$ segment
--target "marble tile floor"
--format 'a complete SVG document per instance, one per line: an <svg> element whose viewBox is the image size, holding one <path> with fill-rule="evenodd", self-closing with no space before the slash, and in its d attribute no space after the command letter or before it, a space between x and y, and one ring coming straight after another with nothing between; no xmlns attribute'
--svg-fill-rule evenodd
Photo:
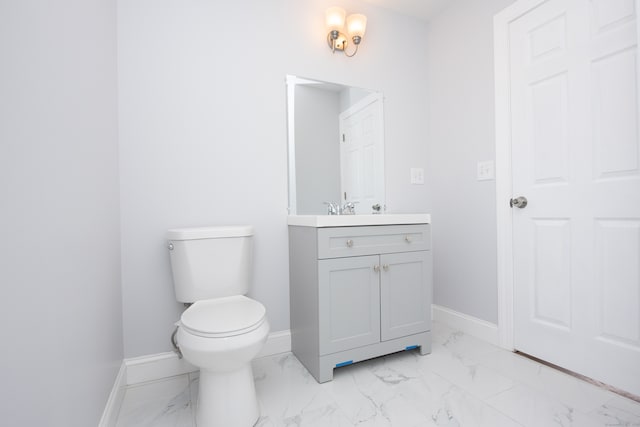
<svg viewBox="0 0 640 427"><path fill-rule="evenodd" d="M613 426L640 427L640 404L531 360L499 348L436 322L433 329L433 353L422 357L416 350L398 353L336 369L333 381L319 385L291 353L282 354L256 359L253 363L254 373L261 414L256 427L388 426L399 427L437 426L456 427L549 426L608 427ZM194 373L131 386L126 390L116 427L150 426L157 427L195 427L195 407L197 400L198 374Z"/></svg>

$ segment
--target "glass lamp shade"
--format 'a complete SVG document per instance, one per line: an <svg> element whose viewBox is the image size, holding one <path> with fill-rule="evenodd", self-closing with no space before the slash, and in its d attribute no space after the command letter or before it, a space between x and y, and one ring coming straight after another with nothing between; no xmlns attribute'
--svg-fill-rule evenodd
<svg viewBox="0 0 640 427"><path fill-rule="evenodd" d="M367 20L366 16L361 14L353 14L347 17L347 31L350 37L358 37L362 38L365 33Z"/></svg>
<svg viewBox="0 0 640 427"><path fill-rule="evenodd" d="M326 23L327 31L341 31L344 27L346 11L339 7L332 7L327 9L325 13L326 19Z"/></svg>

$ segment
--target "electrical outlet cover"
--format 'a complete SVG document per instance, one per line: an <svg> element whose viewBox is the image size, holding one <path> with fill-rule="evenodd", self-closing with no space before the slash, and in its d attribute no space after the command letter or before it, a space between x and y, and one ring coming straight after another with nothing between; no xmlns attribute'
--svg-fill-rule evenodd
<svg viewBox="0 0 640 427"><path fill-rule="evenodd" d="M410 172L411 174L411 184L415 184L419 185L424 184L424 169L422 168L411 168Z"/></svg>
<svg viewBox="0 0 640 427"><path fill-rule="evenodd" d="M493 160L486 161L477 161L477 180L480 181L491 180L495 179L495 165Z"/></svg>

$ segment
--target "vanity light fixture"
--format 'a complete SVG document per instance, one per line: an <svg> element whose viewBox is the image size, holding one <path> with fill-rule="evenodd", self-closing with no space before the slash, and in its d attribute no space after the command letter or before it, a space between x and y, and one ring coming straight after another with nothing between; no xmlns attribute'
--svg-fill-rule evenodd
<svg viewBox="0 0 640 427"><path fill-rule="evenodd" d="M326 26L328 30L327 43L334 53L336 50L344 52L346 56L351 57L357 53L359 45L365 32L367 19L363 14L353 14L346 17L346 26L347 32L356 48L352 54L348 54L346 49L348 44L348 36L343 33L346 13L345 10L339 7L332 7L327 9L325 14L326 18Z"/></svg>

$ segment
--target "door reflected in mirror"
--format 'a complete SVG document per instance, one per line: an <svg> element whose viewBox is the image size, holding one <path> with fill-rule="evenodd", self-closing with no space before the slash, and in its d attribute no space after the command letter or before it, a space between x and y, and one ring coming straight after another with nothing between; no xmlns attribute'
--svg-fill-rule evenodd
<svg viewBox="0 0 640 427"><path fill-rule="evenodd" d="M327 202L343 205L350 202L355 204L355 212L359 214L372 214L374 205L385 206L383 98L379 92L333 83L324 82L290 75L287 80L288 147L289 185L289 213L301 215L319 215L328 213Z"/></svg>

